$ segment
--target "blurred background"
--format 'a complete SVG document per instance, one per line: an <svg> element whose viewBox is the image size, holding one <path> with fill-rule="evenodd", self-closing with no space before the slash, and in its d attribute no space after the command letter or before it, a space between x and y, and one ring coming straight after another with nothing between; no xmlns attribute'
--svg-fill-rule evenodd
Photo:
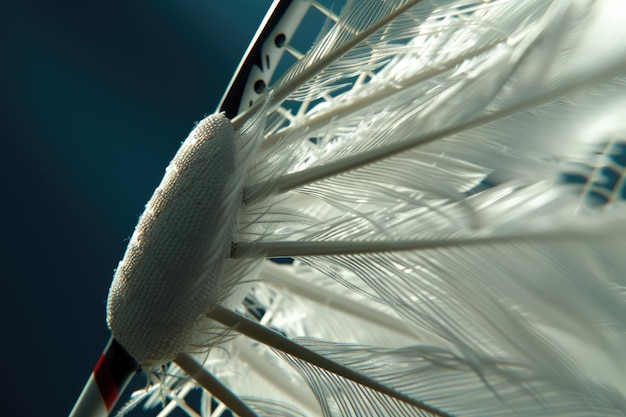
<svg viewBox="0 0 626 417"><path fill-rule="evenodd" d="M271 0L241 0L222 2L207 0L174 0L154 2L118 1L99 3L72 1L58 2L40 1L5 2L0 6L1 78L1 113L2 198L3 284L1 310L3 374L2 416L67 416L109 337L105 321L106 298L112 275L144 206L162 177L165 167L196 122L214 111L234 71L270 4ZM141 386L145 380L138 377L135 386Z"/></svg>

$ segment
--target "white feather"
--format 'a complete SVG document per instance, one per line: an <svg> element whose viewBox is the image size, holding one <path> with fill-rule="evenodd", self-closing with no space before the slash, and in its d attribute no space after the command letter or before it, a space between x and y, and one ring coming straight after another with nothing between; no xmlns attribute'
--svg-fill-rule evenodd
<svg viewBox="0 0 626 417"><path fill-rule="evenodd" d="M620 197L626 170L614 154L622 151L626 129L626 39L622 23L626 11L620 0L380 1L349 2L337 23L324 32L310 51L276 83L261 111L244 113L232 122L237 127L257 113L253 128L262 130L261 143L248 138L245 154L244 202L239 209L234 259L229 260L216 295L223 305L247 314L256 311L263 325L277 330L304 347L450 416L626 415L626 278L626 209ZM213 349L205 366L262 416L435 415L279 350L267 348L243 336ZM267 256L296 257L292 264L279 266L263 258ZM207 319L207 333L224 329ZM608 171L615 179L609 182L601 176Z"/></svg>

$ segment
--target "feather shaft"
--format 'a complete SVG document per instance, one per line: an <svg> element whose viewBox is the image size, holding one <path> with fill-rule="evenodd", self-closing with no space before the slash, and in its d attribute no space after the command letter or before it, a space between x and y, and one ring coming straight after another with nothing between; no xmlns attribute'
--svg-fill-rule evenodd
<svg viewBox="0 0 626 417"><path fill-rule="evenodd" d="M306 362L338 375L409 405L441 417L453 417L444 412L398 392L372 379L312 351L300 345L272 330L225 308L218 306L207 315L212 319L266 345L298 358Z"/></svg>
<svg viewBox="0 0 626 417"><path fill-rule="evenodd" d="M264 377L264 380L271 384L285 395L301 406L311 411L319 409L319 404L308 401L310 397L304 395L291 383L287 379L271 377L276 374L276 369L272 368L267 362L259 359L257 354L249 344L240 344L239 351L241 359L247 363L254 372Z"/></svg>
<svg viewBox="0 0 626 417"><path fill-rule="evenodd" d="M626 67L626 62L622 60L602 71L583 77L572 79L567 83L543 95L531 98L494 113L488 114L458 125L423 135L414 136L407 139L335 161L331 161L321 166L316 166L292 173L284 175L273 180L274 184L272 188L274 193L281 193L365 166L420 146L487 124L524 111L562 98L581 90L623 74ZM255 195L258 189L267 189L268 183L252 184L244 189L244 195Z"/></svg>
<svg viewBox="0 0 626 417"><path fill-rule="evenodd" d="M564 230L543 231L505 236L474 237L450 239L446 239L359 241L286 241L264 242L237 242L232 256L244 258L248 256L254 256L260 252L264 253L268 257L278 258L284 257L321 256L331 256L406 251L425 250L445 248L520 242L547 241L578 239L587 239L594 235L600 237L607 234L615 233L614 228L611 232L608 225L588 231L587 228Z"/></svg>
<svg viewBox="0 0 626 417"><path fill-rule="evenodd" d="M225 404L235 413L241 417L260 417L234 394L192 357L188 354L182 353L177 356L174 362L184 371L209 392Z"/></svg>
<svg viewBox="0 0 626 417"><path fill-rule="evenodd" d="M333 106L328 110L312 115L303 122L294 127L290 126L277 133L266 136L263 143L262 148L270 147L275 145L277 141L286 136L292 131L296 129L305 129L310 132L321 128L335 119L341 118L354 113L369 106L373 103L378 102L390 97L399 91L421 82L442 74L467 60L473 59L507 41L504 39L498 39L498 40L459 56L446 62L439 64L434 68L418 73L392 84L388 84L372 93L361 97L357 97L346 102Z"/></svg>

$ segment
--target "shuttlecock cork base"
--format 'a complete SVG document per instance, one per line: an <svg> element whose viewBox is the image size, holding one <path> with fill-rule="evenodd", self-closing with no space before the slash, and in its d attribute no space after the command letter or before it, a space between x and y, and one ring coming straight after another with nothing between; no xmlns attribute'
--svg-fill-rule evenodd
<svg viewBox="0 0 626 417"><path fill-rule="evenodd" d="M206 314L211 303L216 283L228 254L231 238L224 233L224 224L233 224L223 219L230 214L220 211L220 202L227 184L235 169L234 128L223 114L215 114L201 121L185 141L167 168L164 177L148 203L136 227L123 259L118 266L108 297L107 320L114 336L127 351L144 367L154 367L171 361L191 343L199 319Z"/></svg>

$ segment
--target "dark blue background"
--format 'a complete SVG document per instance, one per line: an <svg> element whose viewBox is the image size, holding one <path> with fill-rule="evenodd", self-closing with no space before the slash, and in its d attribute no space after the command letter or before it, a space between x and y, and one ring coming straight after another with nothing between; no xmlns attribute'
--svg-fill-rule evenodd
<svg viewBox="0 0 626 417"><path fill-rule="evenodd" d="M105 321L105 302L112 275L140 213L177 148L198 119L214 111L240 59L271 1L267 0L227 1L200 0L77 2L38 1L4 2L0 11L1 92L2 222L3 260L1 313L3 374L1 414L5 416L64 416L68 413L109 337Z"/></svg>

